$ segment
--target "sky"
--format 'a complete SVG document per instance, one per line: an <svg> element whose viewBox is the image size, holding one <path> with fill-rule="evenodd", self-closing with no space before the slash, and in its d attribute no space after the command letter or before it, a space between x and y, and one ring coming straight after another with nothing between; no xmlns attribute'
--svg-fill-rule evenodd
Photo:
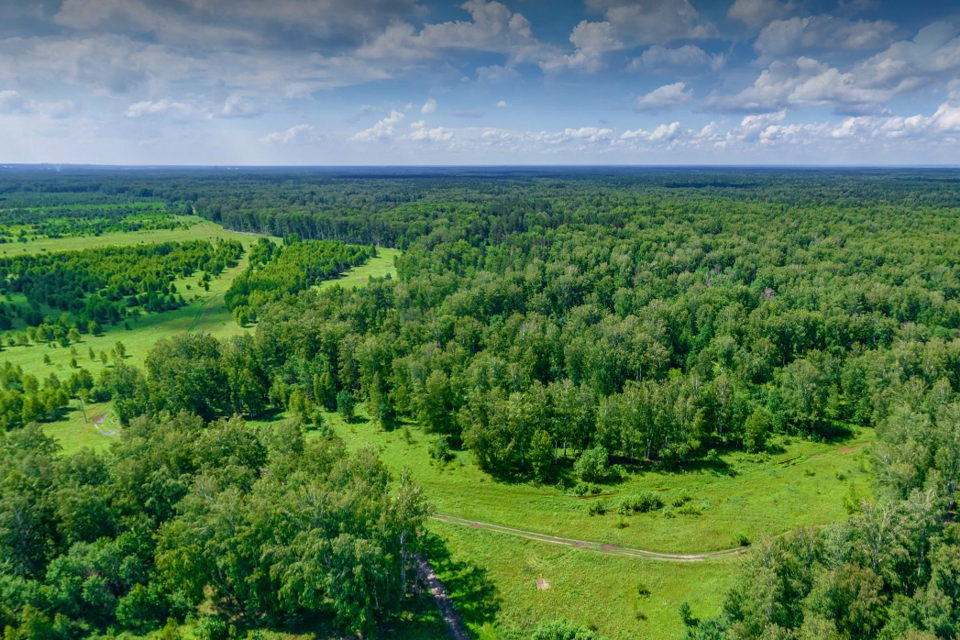
<svg viewBox="0 0 960 640"><path fill-rule="evenodd" d="M0 163L70 163L122 165L738 165L960 165L960 1L951 0L469 0L461 3L426 0L0 0Z"/></svg>

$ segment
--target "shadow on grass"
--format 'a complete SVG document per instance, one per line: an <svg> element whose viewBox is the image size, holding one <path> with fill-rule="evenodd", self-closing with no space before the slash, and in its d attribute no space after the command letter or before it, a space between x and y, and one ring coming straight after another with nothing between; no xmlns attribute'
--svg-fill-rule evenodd
<svg viewBox="0 0 960 640"><path fill-rule="evenodd" d="M495 586L489 578L486 569L470 561L454 560L443 541L434 535L429 535L425 542L425 553L465 622L476 629L486 623L493 623L500 607L498 594Z"/></svg>

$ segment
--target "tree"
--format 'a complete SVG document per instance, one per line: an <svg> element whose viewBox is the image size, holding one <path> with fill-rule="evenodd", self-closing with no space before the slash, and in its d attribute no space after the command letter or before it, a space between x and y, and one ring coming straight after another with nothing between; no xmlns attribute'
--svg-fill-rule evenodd
<svg viewBox="0 0 960 640"><path fill-rule="evenodd" d="M341 390L336 397L337 410L345 422L352 422L355 416L354 411L355 411L356 401L352 393L347 390Z"/></svg>
<svg viewBox="0 0 960 640"><path fill-rule="evenodd" d="M749 452L754 453L765 450L767 438L772 429L773 421L772 415L765 409L761 407L756 409L747 419L744 424L744 447Z"/></svg>
<svg viewBox="0 0 960 640"><path fill-rule="evenodd" d="M575 473L585 482L601 482L607 479L608 475L609 456L606 449L599 445L593 448L585 450L578 459L574 466Z"/></svg>

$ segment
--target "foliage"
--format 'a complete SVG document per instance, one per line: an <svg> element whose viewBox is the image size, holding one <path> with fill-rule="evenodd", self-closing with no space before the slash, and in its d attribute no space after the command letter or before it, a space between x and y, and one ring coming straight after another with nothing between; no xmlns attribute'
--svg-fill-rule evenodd
<svg viewBox="0 0 960 640"><path fill-rule="evenodd" d="M283 297L303 291L323 280L330 279L376 255L375 249L349 246L339 241L292 241L281 247L262 237L251 251L250 265L232 284L225 296L226 307L232 311L241 325L257 320L257 311L266 305Z"/></svg>
<svg viewBox="0 0 960 640"><path fill-rule="evenodd" d="M68 637L111 628L146 631L215 603L216 615L202 618L197 626L201 637L226 638L224 619L238 615L274 621L305 614L326 616L343 629L370 633L391 612L403 607L415 574L410 565L428 509L420 490L406 475L394 480L370 450L351 455L334 440L303 441L298 431L273 440L236 419L210 423L185 413L136 418L108 455L84 452L59 457L57 446L34 426L14 432L0 442L0 590L3 594L0 621L20 637Z"/></svg>

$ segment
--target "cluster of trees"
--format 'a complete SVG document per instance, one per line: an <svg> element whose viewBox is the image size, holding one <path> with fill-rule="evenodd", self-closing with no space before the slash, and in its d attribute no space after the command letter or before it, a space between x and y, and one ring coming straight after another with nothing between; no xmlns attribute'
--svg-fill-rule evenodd
<svg viewBox="0 0 960 640"><path fill-rule="evenodd" d="M57 238L72 236L98 236L105 233L188 228L191 223L166 212L166 206L162 202L134 203L84 205L78 204L29 207L0 208L0 244L15 241L22 242L40 237ZM189 213L185 209L180 213Z"/></svg>
<svg viewBox="0 0 960 640"><path fill-rule="evenodd" d="M35 425L10 433L0 441L0 622L8 638L68 640L111 630L141 633L161 627L170 619L214 617L205 627L222 628L230 621L251 627L284 625L299 621L331 621L342 630L374 635L378 624L408 606L416 577L411 558L419 549L422 524L430 510L418 486L405 476L393 479L372 451L348 454L341 444L324 439L305 441L296 422L259 432L238 419L209 423L182 412L134 420L108 454L85 451L66 457Z"/></svg>
<svg viewBox="0 0 960 640"><path fill-rule="evenodd" d="M689 637L698 640L757 640L761 639L804 640L904 639L921 640L951 639L960 635L960 529L955 522L956 495L960 480L960 403L948 394L922 408L900 404L877 429L878 440L873 455L878 501L861 503L858 513L851 520L823 529L804 529L764 543L751 554L734 588L726 595L722 616L702 623L689 620Z"/></svg>
<svg viewBox="0 0 960 640"><path fill-rule="evenodd" d="M73 328L82 333L89 331L92 323L99 325L114 324L135 311L156 312L179 308L186 303L176 289L174 281L199 271L216 276L227 268L236 265L243 251L242 245L235 241L192 241L180 243L171 242L127 247L107 247L68 252L48 253L0 259L0 294L23 294L29 306L19 308L21 317L29 327L43 327L39 339L60 339ZM66 318L54 319L43 316L41 304L68 313ZM9 314L13 306L2 305L0 312ZM3 325L12 326L12 318L6 314Z"/></svg>
<svg viewBox="0 0 960 640"><path fill-rule="evenodd" d="M349 268L360 265L376 254L376 248L352 246L336 241L321 241L301 240L296 236L287 236L282 247L265 238L261 238L251 251L249 267L234 280L225 296L226 307L232 311L239 324L244 325L257 319L257 310L284 297L307 289L323 281L337 276Z"/></svg>
<svg viewBox="0 0 960 640"><path fill-rule="evenodd" d="M82 386L92 387L93 378L87 371L74 373L67 382L63 382L53 373L42 380L31 374L25 374L20 366L15 366L8 362L3 362L0 366L0 429L9 430L33 422L56 419L68 405L71 397L82 392Z"/></svg>

